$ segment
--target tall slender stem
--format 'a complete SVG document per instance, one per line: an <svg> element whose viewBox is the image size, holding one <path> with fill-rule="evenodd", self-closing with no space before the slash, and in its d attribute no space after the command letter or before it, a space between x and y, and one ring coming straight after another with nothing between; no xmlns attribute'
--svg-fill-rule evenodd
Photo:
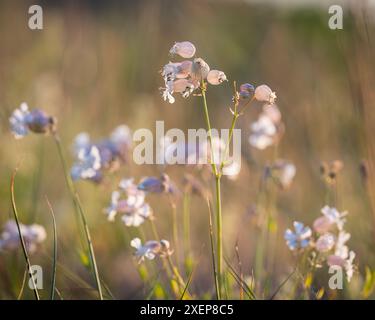
<svg viewBox="0 0 375 320"><path fill-rule="evenodd" d="M208 136L210 144L211 154L211 160L212 170L215 176L215 180L216 204L216 230L217 252L217 280L219 288L220 296L222 291L222 263L223 259L222 238L222 223L221 200L221 190L220 186L221 180L221 172L219 172L213 157L214 153L214 148L212 138L212 132L209 115L206 96L206 84L203 82L201 89L203 100L204 111L206 124L208 131Z"/></svg>
<svg viewBox="0 0 375 320"><path fill-rule="evenodd" d="M91 237L89 229L87 222L77 191L76 191L72 180L68 172L66 162L64 156L60 139L55 133L54 138L57 146L65 177L68 188L71 194L75 209L77 213L80 217L83 224L83 227L89 251L90 260L93 271L94 278L96 283L99 296L100 300L103 300L103 295L99 275L95 255Z"/></svg>
<svg viewBox="0 0 375 320"><path fill-rule="evenodd" d="M34 295L36 300L40 300L40 298L33 274L31 268L32 266L29 257L24 239L22 235L20 223L19 222L18 213L15 200L14 191L15 176L16 176L17 169L16 169L13 174L11 180L11 184L10 188L11 194L11 199L13 211L18 231L21 244L25 260L26 260L28 270L30 274L30 277L32 282Z"/></svg>

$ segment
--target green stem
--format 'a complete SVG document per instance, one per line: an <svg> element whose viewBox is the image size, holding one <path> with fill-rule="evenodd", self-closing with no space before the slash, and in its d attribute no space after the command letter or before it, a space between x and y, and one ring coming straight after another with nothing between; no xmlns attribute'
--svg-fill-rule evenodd
<svg viewBox="0 0 375 320"><path fill-rule="evenodd" d="M10 186L11 194L11 198L12 206L16 223L22 248L25 260L26 260L28 270L30 274L30 277L32 282L34 295L36 300L40 300L40 298L33 274L31 268L31 264L27 251L25 242L21 232L21 229L18 216L18 213L15 200L14 191L14 185L17 169L16 169L13 174L11 180L11 188Z"/></svg>
<svg viewBox="0 0 375 320"><path fill-rule="evenodd" d="M72 197L73 202L77 213L80 217L83 224L83 227L89 251L90 260L93 271L94 278L96 283L99 296L100 300L103 300L103 296L97 265L94 250L90 233L86 218L80 201L78 195L77 191L76 191L72 180L68 172L66 162L64 156L62 147L60 139L57 135L53 135L55 140L62 165L67 185Z"/></svg>
<svg viewBox="0 0 375 320"><path fill-rule="evenodd" d="M206 96L206 85L204 82L201 87L201 94L202 92L204 111L206 124L208 131L208 136L210 144L211 154L211 163L213 172L215 176L215 181L216 189L215 187L216 195L216 230L217 252L217 280L219 288L220 296L222 291L222 263L223 259L222 238L222 223L221 200L221 191L220 186L221 176L221 172L219 172L213 158L214 153L213 151L212 132L209 115Z"/></svg>

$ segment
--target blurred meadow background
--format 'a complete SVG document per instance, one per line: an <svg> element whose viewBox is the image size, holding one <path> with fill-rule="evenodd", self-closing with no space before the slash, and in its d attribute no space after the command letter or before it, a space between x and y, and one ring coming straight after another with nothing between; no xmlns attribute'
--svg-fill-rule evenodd
<svg viewBox="0 0 375 320"><path fill-rule="evenodd" d="M330 1L315 2L263 1L37 1L43 8L45 29L33 31L28 28L28 9L35 1L4 1L0 1L0 229L13 215L10 197L10 181L13 170L19 166L15 186L15 196L21 222L25 224L39 223L46 228L47 236L39 251L31 256L32 263L42 265L44 272L44 290L40 290L41 298L47 298L52 267L53 231L51 216L45 199L46 195L54 210L57 222L58 250L57 287L63 299L91 299L97 297L84 242L75 220L74 210L54 142L50 136L31 135L16 141L9 131L9 116L24 100L32 108L41 108L58 119L58 128L69 167L73 164L72 143L78 133L87 131L94 140L106 137L117 125L126 124L132 131L145 127L155 132L155 120L165 120L165 129L205 128L201 98L193 96L186 100L178 97L173 105L163 101L158 90L164 83L158 71L171 59L167 52L176 41L191 41L197 48L198 54L213 67L224 71L229 81L207 91L212 127L229 129L232 83L268 84L277 94L277 102L286 130L278 146L278 156L293 163L296 168L296 177L288 188L273 188L270 198L259 204L259 191L265 168L274 157L274 149L257 150L248 143L251 123L257 119L262 105L253 105L239 118L237 127L242 129L242 168L237 180L222 178L222 196L224 256L260 298L287 299L313 298L331 299L374 299L375 267L375 148L373 137L375 130L375 6L368 1L332 1L344 7L344 30L329 30L328 25ZM103 211L109 204L112 192L122 178L134 177L137 182L144 176L158 176L165 171L182 191L184 174L191 173L213 194L213 181L194 169L179 165L163 168L156 165L136 165L131 159L117 171L109 174L101 184L84 181L75 182L85 211L93 242L100 276L103 281L105 298L127 299L172 298L160 261L148 261L138 266L129 242L140 233L137 228L124 226L120 219L110 223ZM296 220L311 226L327 202L327 184L321 172L321 162L342 161L343 167L335 179L335 206L341 211L348 211L346 230L352 234L348 244L355 253L356 271L350 284L346 283L343 290L330 290L327 285L329 276L326 265L311 276L295 273L283 284L295 267L296 259L285 243L284 232ZM175 252L172 256L184 279L190 279L189 292L195 298L211 298L215 296L209 230L209 212L206 199L194 194L177 199L178 245L173 241L170 206L166 196L151 193L146 199L154 211L156 226L161 237L170 241ZM17 299L21 288L26 264L19 249L14 252L0 252L0 299ZM241 287L228 275L226 286L231 298L240 299ZM261 263L257 253L264 229L268 229ZM188 211L190 231L188 236L184 227L184 211ZM33 299L32 290L25 288L23 298ZM149 225L145 222L146 239L152 239ZM264 218L267 210L273 213Z"/></svg>

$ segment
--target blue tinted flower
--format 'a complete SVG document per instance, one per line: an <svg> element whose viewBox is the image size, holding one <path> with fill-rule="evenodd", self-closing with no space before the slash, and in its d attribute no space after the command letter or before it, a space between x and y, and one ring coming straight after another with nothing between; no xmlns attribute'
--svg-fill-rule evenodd
<svg viewBox="0 0 375 320"><path fill-rule="evenodd" d="M71 170L71 175L73 180L84 179L92 179L96 180L100 176L101 160L99 151L96 146L92 146L89 148L83 148L78 151L77 162L73 166Z"/></svg>
<svg viewBox="0 0 375 320"><path fill-rule="evenodd" d="M300 222L295 221L293 224L294 226L295 232L294 232L288 228L285 232L284 237L288 246L290 250L294 250L299 248L303 248L307 247L310 243L310 238L312 234L312 232L310 228L306 226L306 227Z"/></svg>

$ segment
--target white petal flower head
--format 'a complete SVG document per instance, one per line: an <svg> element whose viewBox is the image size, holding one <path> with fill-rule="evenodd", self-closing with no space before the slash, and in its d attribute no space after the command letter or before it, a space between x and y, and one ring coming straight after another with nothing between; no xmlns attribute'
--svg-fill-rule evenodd
<svg viewBox="0 0 375 320"><path fill-rule="evenodd" d="M128 126L124 125L120 125L114 129L110 136L110 140L116 145L130 145L132 140L131 130L130 130Z"/></svg>
<svg viewBox="0 0 375 320"><path fill-rule="evenodd" d="M346 221L346 219L344 218L347 214L347 212L342 212L340 213L337 209L333 207L326 206L322 208L321 211L325 217L327 217L332 224L336 224L339 230L342 230L344 225Z"/></svg>
<svg viewBox="0 0 375 320"><path fill-rule="evenodd" d="M77 155L78 161L71 169L71 175L73 180L84 179L88 179L95 178L98 174L98 172L101 167L101 159L99 149L95 146L91 146L89 149L83 148L79 150Z"/></svg>
<svg viewBox="0 0 375 320"><path fill-rule="evenodd" d="M329 251L334 247L335 243L335 237L334 235L330 233L327 233L319 237L315 245L316 248L319 252L324 253Z"/></svg>
<svg viewBox="0 0 375 320"><path fill-rule="evenodd" d="M295 232L289 229L286 230L284 234L284 238L290 250L294 250L300 248L304 248L310 245L310 238L312 234L312 232L310 228L306 226L306 227L300 222L295 221L293 224L294 226Z"/></svg>
<svg viewBox="0 0 375 320"><path fill-rule="evenodd" d="M117 191L113 191L111 197L111 202L109 206L109 207L106 208L106 212L108 221L114 221L115 219L115 217L118 211L118 207L120 196L120 192L116 190Z"/></svg>
<svg viewBox="0 0 375 320"><path fill-rule="evenodd" d="M176 54L182 57L183 58L191 58L195 55L196 49L194 45L190 42L188 41L185 41L181 42L176 42L170 50L170 54L174 55Z"/></svg>
<svg viewBox="0 0 375 320"><path fill-rule="evenodd" d="M227 81L227 78L223 71L216 70L210 70L207 76L207 81L212 85L218 85L225 81Z"/></svg>
<svg viewBox="0 0 375 320"><path fill-rule="evenodd" d="M249 138L250 145L260 150L263 150L273 144L275 140L275 136L277 132L276 126L272 120L267 116L261 114L257 121L251 124L252 133Z"/></svg>
<svg viewBox="0 0 375 320"><path fill-rule="evenodd" d="M135 238L131 241L130 245L136 249L135 256L139 259L139 263L143 261L146 258L150 260L153 260L160 249L160 243L156 241L149 241L144 244L146 245L142 245L141 241L139 238Z"/></svg>
<svg viewBox="0 0 375 320"><path fill-rule="evenodd" d="M14 111L9 119L11 130L12 133L16 139L20 139L27 135L29 133L29 129L27 123L27 118L30 112L29 111L28 106L25 102L21 104L19 108L14 110Z"/></svg>
<svg viewBox="0 0 375 320"><path fill-rule="evenodd" d="M276 99L276 94L266 85L261 85L257 87L256 88L254 94L255 99L261 102L265 102L270 104L274 104Z"/></svg>

